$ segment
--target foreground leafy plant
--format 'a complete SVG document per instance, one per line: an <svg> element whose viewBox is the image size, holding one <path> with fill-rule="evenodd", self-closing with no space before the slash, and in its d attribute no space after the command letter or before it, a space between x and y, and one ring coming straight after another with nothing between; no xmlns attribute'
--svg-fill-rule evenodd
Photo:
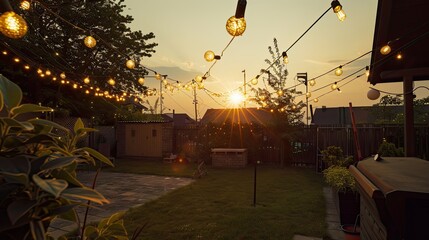
<svg viewBox="0 0 429 240"><path fill-rule="evenodd" d="M17 85L0 75L0 210L0 239L51 239L46 232L50 222L57 217L77 222L78 218L74 207L78 205L85 205L86 201L102 204L109 203L107 199L97 191L83 185L76 177L76 171L79 164L88 164L95 165L97 160L108 165L113 166L110 160L97 151L87 147L78 147L77 143L95 129L85 127L81 119L77 120L72 131L62 126L50 121L35 118L28 120L19 120L31 113L53 111L52 109L33 104L21 104L22 96L22 91Z"/></svg>

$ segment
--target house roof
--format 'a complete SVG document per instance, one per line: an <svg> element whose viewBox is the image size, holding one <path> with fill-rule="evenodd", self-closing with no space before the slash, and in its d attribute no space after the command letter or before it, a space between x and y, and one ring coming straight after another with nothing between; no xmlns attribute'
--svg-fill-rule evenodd
<svg viewBox="0 0 429 240"><path fill-rule="evenodd" d="M254 108L238 108L240 109L234 108L236 109L208 109L201 120L201 124L214 123L216 124L231 123L249 124L254 123L264 125L272 120L272 114L266 110Z"/></svg>
<svg viewBox="0 0 429 240"><path fill-rule="evenodd" d="M397 0L378 0L378 4L376 20L373 43L373 50L371 60L371 70L368 81L372 84L403 81L402 74L395 74L397 70L412 69L412 75L414 80L425 80L429 79L429 63L426 58L429 54L429 46L427 43L429 39L429 15L427 11L429 8L429 1L425 0L409 0L405 1ZM383 46L388 43L392 50L390 54L386 55L382 55L379 50ZM403 60L397 60L395 56L400 52L403 56Z"/></svg>
<svg viewBox="0 0 429 240"><path fill-rule="evenodd" d="M165 119L169 119L169 121L173 121L175 126L185 126L193 124L195 124L195 120L193 119L188 115L184 113L169 113L167 114L163 114L163 118Z"/></svg>

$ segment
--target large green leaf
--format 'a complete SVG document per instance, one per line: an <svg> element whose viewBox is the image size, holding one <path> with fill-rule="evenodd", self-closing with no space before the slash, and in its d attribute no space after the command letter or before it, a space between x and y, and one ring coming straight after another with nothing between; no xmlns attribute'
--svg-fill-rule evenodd
<svg viewBox="0 0 429 240"><path fill-rule="evenodd" d="M0 172L0 176L3 176L6 182L9 183L16 183L21 184L27 186L29 182L28 175L25 173L16 173L4 172Z"/></svg>
<svg viewBox="0 0 429 240"><path fill-rule="evenodd" d="M33 200L23 199L21 200L16 200L10 204L7 208L7 210L8 216L11 221L12 224L14 224L21 218L27 214L31 209L37 205L37 201Z"/></svg>
<svg viewBox="0 0 429 240"><path fill-rule="evenodd" d="M114 165L109 159L99 152L94 149L88 147L84 147L79 150L82 150L88 152L90 155L104 163L110 166L114 167Z"/></svg>
<svg viewBox="0 0 429 240"><path fill-rule="evenodd" d="M80 129L84 128L84 124L82 120L80 119L82 118L78 118L75 123L74 128L74 133L77 134Z"/></svg>
<svg viewBox="0 0 429 240"><path fill-rule="evenodd" d="M50 213L53 215L57 215L58 217L59 218L70 221L75 222L79 221L78 220L78 216L76 211L74 208L78 205L76 204L68 204L70 205L61 206L57 208L51 210Z"/></svg>
<svg viewBox="0 0 429 240"><path fill-rule="evenodd" d="M12 118L3 118L2 121L9 127L19 128L23 130L30 131L34 129L34 126L31 124L27 122L21 122L16 120Z"/></svg>
<svg viewBox="0 0 429 240"><path fill-rule="evenodd" d="M59 197L62 192L66 189L68 185L67 181L60 179L44 179L40 178L37 174L34 174L32 178L33 180L39 187L45 191L50 193L56 197L56 198Z"/></svg>
<svg viewBox="0 0 429 240"><path fill-rule="evenodd" d="M49 112L53 111L53 109L48 107L41 106L34 104L22 104L11 109L10 112L15 116L26 113L43 112Z"/></svg>
<svg viewBox="0 0 429 240"><path fill-rule="evenodd" d="M22 92L19 86L0 74L0 92L2 93L4 105L9 110L13 108L18 106L21 102L22 98Z"/></svg>
<svg viewBox="0 0 429 240"><path fill-rule="evenodd" d="M66 131L64 132L69 132L69 129L66 128L54 122L48 120L40 119L33 119L28 121L35 125L37 124L38 125L47 126L61 130Z"/></svg>
<svg viewBox="0 0 429 240"><path fill-rule="evenodd" d="M66 157L52 158L46 162L45 162L41 168L43 170L53 169L62 168L67 166L74 162L77 158L78 157L72 156L70 157Z"/></svg>
<svg viewBox="0 0 429 240"><path fill-rule="evenodd" d="M100 204L109 203L109 202L105 197L95 190L90 188L85 187L81 188L77 187L78 188L69 188L63 191L61 195L63 197L70 200L80 199L87 200Z"/></svg>
<svg viewBox="0 0 429 240"><path fill-rule="evenodd" d="M75 186L81 187L85 186L72 174L64 169L65 170L61 169L57 171L55 171L51 174L56 178L66 180L69 184L70 187L70 183L71 184Z"/></svg>
<svg viewBox="0 0 429 240"><path fill-rule="evenodd" d="M44 226L42 221L31 221L30 224L30 228L33 239L42 240L46 240L46 236Z"/></svg>
<svg viewBox="0 0 429 240"><path fill-rule="evenodd" d="M118 221L122 220L125 214L124 210L119 212L115 213L110 216L108 220L107 225L110 225Z"/></svg>

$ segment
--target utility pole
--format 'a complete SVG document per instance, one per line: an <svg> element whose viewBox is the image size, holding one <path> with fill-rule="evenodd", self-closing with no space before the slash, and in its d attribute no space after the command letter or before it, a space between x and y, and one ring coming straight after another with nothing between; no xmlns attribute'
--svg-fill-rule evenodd
<svg viewBox="0 0 429 240"><path fill-rule="evenodd" d="M247 95L246 88L246 70L241 71L244 73L243 87L244 103L244 108L246 108Z"/></svg>
<svg viewBox="0 0 429 240"><path fill-rule="evenodd" d="M198 103L196 89L196 84L194 80L192 82L193 89L194 101L193 99L195 114L195 121L198 122L198 116L197 105Z"/></svg>
<svg viewBox="0 0 429 240"><path fill-rule="evenodd" d="M303 73L297 73L297 80L305 84L306 88L306 125L308 126L309 115L308 114L309 110L308 101L308 95L307 97L308 89L308 84L307 80L308 80L307 72Z"/></svg>
<svg viewBox="0 0 429 240"><path fill-rule="evenodd" d="M163 108L162 104L163 106L162 101L163 103L163 93L162 86L163 82L161 77L160 82L160 88L159 86L160 90L159 101L160 110L160 114L161 116L163 112L162 108Z"/></svg>

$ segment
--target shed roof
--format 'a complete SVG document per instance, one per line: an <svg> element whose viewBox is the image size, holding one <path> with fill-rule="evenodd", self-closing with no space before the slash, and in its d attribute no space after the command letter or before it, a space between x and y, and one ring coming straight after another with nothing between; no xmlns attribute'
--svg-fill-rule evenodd
<svg viewBox="0 0 429 240"><path fill-rule="evenodd" d="M230 123L249 124L254 123L262 125L266 125L268 122L272 121L272 114L266 110L254 108L242 108L238 109L237 108L233 109L208 109L201 120L201 124L213 123L217 124Z"/></svg>

